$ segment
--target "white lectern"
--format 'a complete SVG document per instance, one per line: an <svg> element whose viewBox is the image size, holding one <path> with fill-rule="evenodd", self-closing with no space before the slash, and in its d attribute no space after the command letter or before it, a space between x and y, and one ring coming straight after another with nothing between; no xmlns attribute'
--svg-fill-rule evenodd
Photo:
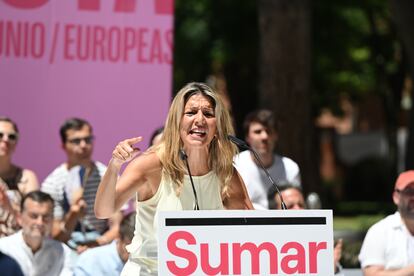
<svg viewBox="0 0 414 276"><path fill-rule="evenodd" d="M224 210L216 211L202 211L161 212L159 217L158 250L158 275L325 275L334 275L332 210L299 210L235 211Z"/></svg>

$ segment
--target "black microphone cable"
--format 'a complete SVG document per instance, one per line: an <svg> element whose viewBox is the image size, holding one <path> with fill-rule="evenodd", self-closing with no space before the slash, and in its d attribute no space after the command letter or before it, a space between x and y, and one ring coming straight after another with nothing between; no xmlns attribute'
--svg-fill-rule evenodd
<svg viewBox="0 0 414 276"><path fill-rule="evenodd" d="M186 165L190 180L192 187L195 200L195 205L194 210L200 210L198 202L197 194L195 188L195 187L192 176L189 165L188 161L188 157L184 150L182 149L179 151L180 157L184 162L185 160Z"/></svg>
<svg viewBox="0 0 414 276"><path fill-rule="evenodd" d="M273 186L275 187L279 197L281 201L281 209L283 210L287 210L287 208L279 189L277 185L267 170L264 166L259 156L256 151L252 148L244 141L234 136L230 135L228 135L228 139L236 145L241 148L246 149L253 153L260 166L265 173L268 178Z"/></svg>

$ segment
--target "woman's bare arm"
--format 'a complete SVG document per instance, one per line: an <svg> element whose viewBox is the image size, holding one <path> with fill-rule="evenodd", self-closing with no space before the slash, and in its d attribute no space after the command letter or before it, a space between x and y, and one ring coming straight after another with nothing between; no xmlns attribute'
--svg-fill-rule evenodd
<svg viewBox="0 0 414 276"><path fill-rule="evenodd" d="M99 218L109 218L127 202L137 192L144 197L151 197L157 183L154 180L160 171L160 163L158 158L155 153L144 153L130 162L119 179L118 177L122 164L131 160L138 154L139 150L132 147L133 144L142 141L140 137L125 140L118 144L113 153L112 159L109 162L107 170L102 179L97 192L95 203L95 215Z"/></svg>
<svg viewBox="0 0 414 276"><path fill-rule="evenodd" d="M251 202L244 182L239 174L235 168L234 171L230 184L228 195L223 199L223 203L226 209L246 209L250 210L254 209L254 208Z"/></svg>

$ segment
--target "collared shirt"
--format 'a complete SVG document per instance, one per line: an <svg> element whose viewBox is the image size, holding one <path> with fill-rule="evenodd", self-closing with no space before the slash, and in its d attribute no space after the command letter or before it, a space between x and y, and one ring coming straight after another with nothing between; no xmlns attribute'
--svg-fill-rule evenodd
<svg viewBox="0 0 414 276"><path fill-rule="evenodd" d="M70 256L71 252L70 248L58 241L47 238L43 240L43 242L39 250L33 254L32 250L26 243L23 238L23 232L20 231L10 236L6 237L0 239L0 251L15 259L19 264L21 269L25 275L35 276L40 275L54 276L55 275L72 275L72 268Z"/></svg>
<svg viewBox="0 0 414 276"><path fill-rule="evenodd" d="M51 195L55 202L54 209L54 219L63 219L64 216L69 209L69 202L71 202L72 192L78 189L83 181L80 177L79 173L81 169L81 166L76 166L68 170L66 163L63 163L52 172L44 181L41 186L41 190ZM108 229L108 220L97 219L94 213L94 204L97 190L102 177L106 171L106 166L95 160L93 169L84 185L83 197L87 205L86 210L86 214L82 221L83 225L87 227L88 231L96 231L102 234Z"/></svg>
<svg viewBox="0 0 414 276"><path fill-rule="evenodd" d="M408 231L398 211L394 214L390 215L373 225L368 231L366 235L359 255L359 259L362 268L373 265L377 265L384 266L385 269L400 269L414 263L414 261L409 253L409 249L412 245L410 241L414 238Z"/></svg>
<svg viewBox="0 0 414 276"><path fill-rule="evenodd" d="M250 151L246 150L235 156L234 161L235 166L238 172L241 176L246 186L250 198L255 209L263 210L264 209L269 209L268 194L269 190L272 186L272 185L264 172L252 159ZM274 154L273 164L267 169L269 173L279 187L284 181L295 186L300 187L301 185L300 171L296 162L286 157Z"/></svg>
<svg viewBox="0 0 414 276"><path fill-rule="evenodd" d="M118 276L121 272L124 265L118 253L117 248L117 242L113 240L113 242L107 245L102 246L90 249L81 254L78 259L76 265L74 269L74 276L113 276Z"/></svg>

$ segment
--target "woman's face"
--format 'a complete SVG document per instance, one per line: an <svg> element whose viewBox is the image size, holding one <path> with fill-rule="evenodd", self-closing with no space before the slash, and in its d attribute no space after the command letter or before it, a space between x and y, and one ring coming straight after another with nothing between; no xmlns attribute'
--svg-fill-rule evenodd
<svg viewBox="0 0 414 276"><path fill-rule="evenodd" d="M0 121L0 157L7 156L11 156L15 149L17 141L17 134L13 127L13 126L10 122Z"/></svg>
<svg viewBox="0 0 414 276"><path fill-rule="evenodd" d="M208 98L201 94L197 94L190 97L185 105L183 117L182 116L180 127L180 137L184 144L184 147L201 147L208 146L216 133L216 120L214 107Z"/></svg>

